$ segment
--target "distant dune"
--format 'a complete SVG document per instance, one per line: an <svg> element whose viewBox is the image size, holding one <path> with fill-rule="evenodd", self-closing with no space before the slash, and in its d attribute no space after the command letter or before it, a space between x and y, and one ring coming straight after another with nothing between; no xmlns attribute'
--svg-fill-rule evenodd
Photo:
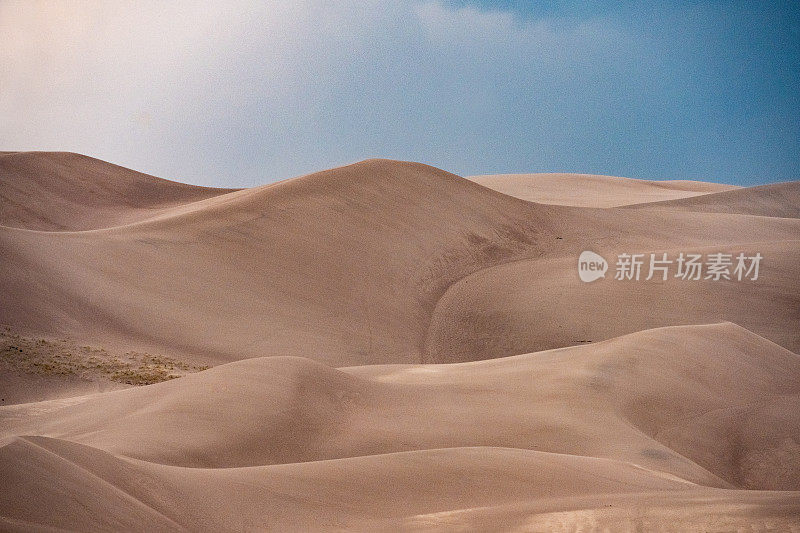
<svg viewBox="0 0 800 533"><path fill-rule="evenodd" d="M124 224L147 218L180 205L230 192L230 189L217 189L187 185L154 177L78 154L62 152L0 152L0 225L21 228L52 231L65 230L69 231L94 229Z"/></svg>
<svg viewBox="0 0 800 533"><path fill-rule="evenodd" d="M423 164L375 159L246 190L207 189L166 181L76 154L0 152L0 326L0 530L150 531L479 530L800 530L800 224L797 182L747 188L697 182L653 182L603 176L552 174L461 177ZM622 253L682 253L761 253L763 260L758 280L614 280L614 260ZM577 258L583 250L595 251L611 263L604 279L585 284L577 276Z"/></svg>
<svg viewBox="0 0 800 533"><path fill-rule="evenodd" d="M143 221L90 232L33 232L0 227L0 248L4 256L0 286L8 298L0 313L0 323L46 335L71 335L101 345L121 345L200 358L204 361L219 362L266 355L309 356L335 365L419 361L430 314L437 299L450 283L477 269L539 252L539 242L554 242L548 210L500 194L443 171L422 164L375 160L181 205Z"/></svg>
<svg viewBox="0 0 800 533"><path fill-rule="evenodd" d="M800 218L800 182L787 182L726 191L694 197L640 204L635 207L646 208L661 208L675 210L680 209L707 212L744 214L749 215L773 217Z"/></svg>
<svg viewBox="0 0 800 533"><path fill-rule="evenodd" d="M540 174L506 174L471 176L466 178L482 185L511 196L538 203L585 207L616 207L625 205L685 198L711 193L739 189L734 186L707 182L676 180L652 181L599 175L560 173L542 173Z"/></svg>

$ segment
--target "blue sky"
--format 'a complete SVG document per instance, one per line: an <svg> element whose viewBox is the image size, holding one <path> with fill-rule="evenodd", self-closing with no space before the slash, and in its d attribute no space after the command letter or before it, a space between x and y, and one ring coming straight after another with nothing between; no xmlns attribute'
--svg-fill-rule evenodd
<svg viewBox="0 0 800 533"><path fill-rule="evenodd" d="M746 185L800 179L800 7L797 2L576 2L362 0L273 2L234 1L226 3L53 3L3 2L0 12L0 150L73 150L171 179L209 185L253 186L374 156L421 161L461 174L565 171L657 179L697 179Z"/></svg>

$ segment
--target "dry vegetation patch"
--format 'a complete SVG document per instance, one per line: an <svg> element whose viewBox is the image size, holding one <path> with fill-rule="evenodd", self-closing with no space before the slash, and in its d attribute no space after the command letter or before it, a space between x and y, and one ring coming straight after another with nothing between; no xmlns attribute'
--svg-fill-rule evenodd
<svg viewBox="0 0 800 533"><path fill-rule="evenodd" d="M78 344L69 339L49 339L23 336L13 332L10 328L5 327L0 330L0 363L9 369L30 374L49 376L76 376L91 380L98 378L131 385L145 385L173 379L189 373L207 369L207 366L194 365L168 357L141 352L129 351L120 356L114 355L102 348Z"/></svg>

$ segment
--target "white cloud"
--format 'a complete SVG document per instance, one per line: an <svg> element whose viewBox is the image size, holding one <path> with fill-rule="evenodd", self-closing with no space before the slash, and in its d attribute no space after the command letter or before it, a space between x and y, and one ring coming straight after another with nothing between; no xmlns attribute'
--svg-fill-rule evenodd
<svg viewBox="0 0 800 533"><path fill-rule="evenodd" d="M372 156L422 160L454 171L557 170L579 161L583 166L572 170L603 171L612 159L637 161L634 149L622 146L616 151L602 145L629 136L632 148L651 135L636 125L653 114L654 82L674 83L670 95L680 90L680 73L662 68L646 37L629 32L619 20L610 17L525 19L506 12L402 0L267 2L243 0L223 3L173 2L0 2L0 149L45 149L78 151L159 175L201 183L251 185Z"/></svg>

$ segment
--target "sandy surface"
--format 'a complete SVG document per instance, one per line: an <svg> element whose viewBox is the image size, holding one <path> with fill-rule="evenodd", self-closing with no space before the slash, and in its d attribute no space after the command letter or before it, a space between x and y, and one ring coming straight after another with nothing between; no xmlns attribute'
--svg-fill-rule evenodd
<svg viewBox="0 0 800 533"><path fill-rule="evenodd" d="M667 201L739 189L735 186L706 182L679 180L650 181L637 179L598 175L566 173L540 173L538 174L505 174L470 176L467 179L508 195L530 201L539 203L586 207L613 207L650 202Z"/></svg>
<svg viewBox="0 0 800 533"><path fill-rule="evenodd" d="M0 530L371 530L538 531L609 530L800 530L800 225L797 183L745 188L695 182L652 182L586 175L524 175L463 178L426 165L376 159L248 190L230 191L181 185L74 154L0 153L0 324L4 324L0 362ZM613 280L613 264L605 278L587 285L577 277L577 256L590 249L612 262L619 253L761 253L765 258L756 281Z"/></svg>

